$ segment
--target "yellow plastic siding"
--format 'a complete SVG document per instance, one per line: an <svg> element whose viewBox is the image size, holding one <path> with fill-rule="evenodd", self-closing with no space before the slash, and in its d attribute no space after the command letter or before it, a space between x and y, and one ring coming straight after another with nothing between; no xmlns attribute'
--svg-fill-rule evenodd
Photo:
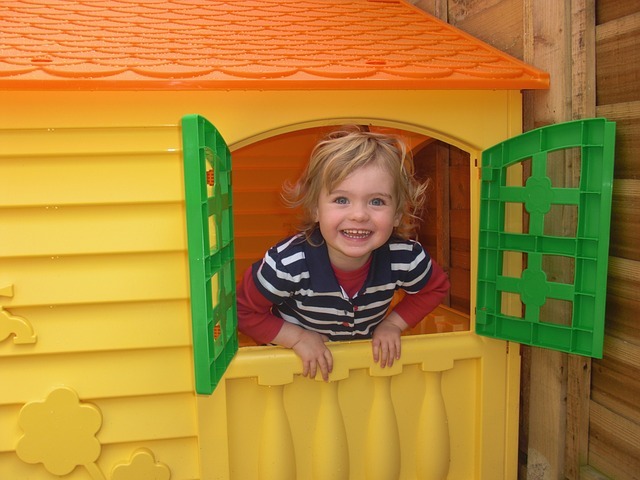
<svg viewBox="0 0 640 480"><path fill-rule="evenodd" d="M214 393L217 416L229 430L218 438L225 444L215 446L229 449L229 470L220 468L211 478L232 479L257 478L272 479L319 478L333 479L390 478L452 479L505 478L506 422L504 412L509 409L505 378L508 363L503 343L484 339L467 332L434 336L405 337L402 358L393 368L383 370L371 364L371 345L366 341L331 345L335 366L329 383L300 377L300 365L293 352L277 347L249 347L241 349L222 382L222 388Z"/></svg>
<svg viewBox="0 0 640 480"><path fill-rule="evenodd" d="M179 124L182 114L199 113L214 122L233 149L277 133L330 123L371 122L434 136L471 152L472 163L482 149L520 132L520 93L500 91L266 92L0 92L0 103L13 114L0 117L0 313L24 330L24 343L16 343L13 335L0 341L0 384L12 386L0 390L0 442L0 478L59 478L42 466L47 459L79 463L64 479L132 479L142 464L159 473L158 478L187 479L277 478L311 478L372 478L398 472L401 478L440 476L446 469L449 479L516 478L518 370L518 348L466 332L404 338L402 361L387 371L372 367L369 342L332 345L336 368L329 385L299 377L300 365L292 351L268 347L242 349L212 397L194 396L193 381ZM101 446L81 459L64 448L65 442L50 442L46 452L20 441L40 407L53 399L68 399L72 408L91 413L84 427ZM478 169L471 164L471 198L478 198ZM472 246L477 242L477 205L472 206ZM472 299L475 293L475 252L472 247ZM18 446L22 456L35 456L35 463L24 463L16 452ZM237 238L238 249L251 248Z"/></svg>
<svg viewBox="0 0 640 480"><path fill-rule="evenodd" d="M29 323L37 338L33 344L14 344L12 335L0 343L0 383L8 387L0 390L0 478L52 478L70 463L72 470L62 478L126 478L140 465L150 464L150 469L169 470L173 478L199 478L197 404L193 391L191 337L189 315L180 138L177 126L141 128L66 128L5 130L0 133L3 148L0 157L1 263L0 286L12 285L11 297L0 297L4 311ZM71 413L62 423L73 432L57 436L29 418L63 390L68 387L78 398L70 403ZM83 411L96 411L97 433L75 438L83 428ZM76 440L82 445L97 441L99 452L71 451L64 446ZM47 446L27 442L31 439L48 438Z"/></svg>
<svg viewBox="0 0 640 480"><path fill-rule="evenodd" d="M433 136L464 149L483 149L508 138L508 110L513 108L513 98L520 96L519 92L503 91L457 91L433 90L355 91L204 91L160 92L146 91L128 92L0 91L0 102L6 110L13 114L0 117L0 128L14 129L19 128L84 127L124 126L141 127L178 124L183 115L193 113L202 114L216 126L232 149L272 135L304 127L358 121L413 130Z"/></svg>

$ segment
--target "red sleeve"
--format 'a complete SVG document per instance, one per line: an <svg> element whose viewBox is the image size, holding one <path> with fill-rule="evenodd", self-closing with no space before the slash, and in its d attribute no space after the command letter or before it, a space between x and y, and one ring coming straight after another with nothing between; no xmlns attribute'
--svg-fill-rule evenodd
<svg viewBox="0 0 640 480"><path fill-rule="evenodd" d="M238 321L238 329L243 333L247 335L260 344L270 343L276 336L282 327L284 320L276 316L271 313L271 308L273 304L260 293L255 284L253 279L251 266L246 271L236 290Z"/></svg>
<svg viewBox="0 0 640 480"><path fill-rule="evenodd" d="M432 260L432 272L428 282L418 293L405 295L393 310L400 315L405 322L411 327L416 325L439 305L446 295L449 289L450 285L448 277L441 267Z"/></svg>

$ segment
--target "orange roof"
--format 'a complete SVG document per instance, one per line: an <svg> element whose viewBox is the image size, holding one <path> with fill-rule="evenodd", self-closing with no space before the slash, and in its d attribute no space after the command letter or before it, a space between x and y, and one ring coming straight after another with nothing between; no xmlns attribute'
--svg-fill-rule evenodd
<svg viewBox="0 0 640 480"><path fill-rule="evenodd" d="M3 0L0 4L0 89L16 89L157 90L228 89L530 89L549 88L548 75L399 0L241 0L225 1L203 0Z"/></svg>

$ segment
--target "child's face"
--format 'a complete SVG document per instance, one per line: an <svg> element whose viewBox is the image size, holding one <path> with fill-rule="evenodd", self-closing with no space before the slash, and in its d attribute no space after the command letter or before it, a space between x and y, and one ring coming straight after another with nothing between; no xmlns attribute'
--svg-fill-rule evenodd
<svg viewBox="0 0 640 480"><path fill-rule="evenodd" d="M394 188L392 176L378 166L372 165L360 168L353 172L330 192L325 189L321 192L316 213L316 219L319 223L320 230L327 244L330 258L333 265L343 270L354 270L366 263L372 251L385 243L391 235L394 227L399 225L401 213L396 213L397 199L393 197Z"/></svg>

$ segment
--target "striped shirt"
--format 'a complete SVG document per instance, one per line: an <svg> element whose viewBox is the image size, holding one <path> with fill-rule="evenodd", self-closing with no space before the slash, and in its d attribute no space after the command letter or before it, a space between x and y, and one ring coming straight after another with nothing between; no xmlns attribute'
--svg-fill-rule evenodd
<svg viewBox="0 0 640 480"><path fill-rule="evenodd" d="M258 290L273 304L272 313L286 321L328 336L330 340L340 340L370 338L374 329L385 317L395 291L401 289L410 294L418 293L427 283L432 273L432 263L429 255L418 242L392 238L373 252L369 272L363 286L353 297L349 297L337 280L329 259L327 248L318 230L312 238L313 246L300 234L288 238L271 248L260 262L255 263L252 268L253 279Z"/></svg>

